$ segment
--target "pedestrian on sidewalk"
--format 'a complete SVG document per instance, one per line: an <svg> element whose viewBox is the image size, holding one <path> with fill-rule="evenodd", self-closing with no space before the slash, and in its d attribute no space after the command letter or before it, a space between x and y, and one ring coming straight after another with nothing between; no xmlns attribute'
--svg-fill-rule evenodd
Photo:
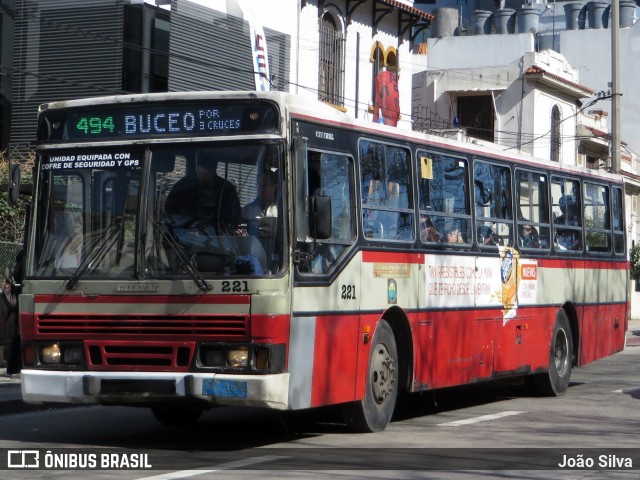
<svg viewBox="0 0 640 480"><path fill-rule="evenodd" d="M0 295L0 322L4 327L4 359L6 362L6 374L11 375L18 374L21 369L21 346L18 309L18 297L22 279L22 251L20 251L16 257L16 263L13 269L7 267L5 271L5 277L2 283L2 292Z"/></svg>

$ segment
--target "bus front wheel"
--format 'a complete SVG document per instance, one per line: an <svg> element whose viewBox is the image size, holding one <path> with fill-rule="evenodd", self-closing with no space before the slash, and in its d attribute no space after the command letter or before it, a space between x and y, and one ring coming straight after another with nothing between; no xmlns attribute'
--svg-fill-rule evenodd
<svg viewBox="0 0 640 480"><path fill-rule="evenodd" d="M549 356L549 367L547 372L533 376L532 381L535 393L545 396L559 396L564 394L568 388L570 380L573 358L573 348L571 328L569 322L566 312L561 309L557 313L553 333L551 340Z"/></svg>
<svg viewBox="0 0 640 480"><path fill-rule="evenodd" d="M393 332L387 321L381 320L374 335L368 362L367 375L364 398L359 401L346 405L343 410L345 421L350 428L358 432L375 432L384 430L391 419L395 406L398 389L398 361L397 348Z"/></svg>

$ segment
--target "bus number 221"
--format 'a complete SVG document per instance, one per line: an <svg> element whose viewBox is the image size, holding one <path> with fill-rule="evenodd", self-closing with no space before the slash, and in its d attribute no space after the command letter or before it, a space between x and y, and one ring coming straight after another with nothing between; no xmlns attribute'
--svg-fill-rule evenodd
<svg viewBox="0 0 640 480"><path fill-rule="evenodd" d="M248 292L249 290L247 281L222 281L222 292L225 293L230 293L228 292L237 293Z"/></svg>
<svg viewBox="0 0 640 480"><path fill-rule="evenodd" d="M355 285L342 285L341 290L341 299L346 300L355 300L356 298L356 289Z"/></svg>

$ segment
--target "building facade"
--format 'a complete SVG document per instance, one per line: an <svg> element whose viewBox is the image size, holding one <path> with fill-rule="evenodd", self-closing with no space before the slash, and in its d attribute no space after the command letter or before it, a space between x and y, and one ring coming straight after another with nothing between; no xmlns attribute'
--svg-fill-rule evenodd
<svg viewBox="0 0 640 480"><path fill-rule="evenodd" d="M2 69L10 74L0 84L2 96L2 147L14 152L31 148L36 136L36 118L38 105L49 101L125 93L208 90L236 90L273 89L294 92L323 100L360 118L411 128L411 102L410 91L412 74L426 66L426 56L413 54L416 34L429 27L433 16L413 7L412 0L367 0L363 1L281 0L275 9L272 3L255 0L86 0L80 3L61 0L0 0L2 4L2 36L11 40L3 44Z"/></svg>

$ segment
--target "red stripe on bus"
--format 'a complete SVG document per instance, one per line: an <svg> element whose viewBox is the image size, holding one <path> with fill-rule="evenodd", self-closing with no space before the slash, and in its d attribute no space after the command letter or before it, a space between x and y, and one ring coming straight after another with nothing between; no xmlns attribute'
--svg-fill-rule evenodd
<svg viewBox="0 0 640 480"><path fill-rule="evenodd" d="M615 261L600 261L580 259L541 259L537 261L539 267L565 269L586 269L609 270L627 270L627 260Z"/></svg>
<svg viewBox="0 0 640 480"><path fill-rule="evenodd" d="M225 304L246 305L250 304L250 295L195 295L191 296L185 295L176 296L162 295L136 296L122 295L123 296L109 295L86 296L78 295L52 295L45 294L41 295L35 295L34 299L35 303L48 303L71 304L93 303L98 304L106 303L137 304Z"/></svg>
<svg viewBox="0 0 640 480"><path fill-rule="evenodd" d="M424 254L420 253L385 252L377 251L362 251L362 261L365 263L393 263L416 264L420 264L424 263Z"/></svg>

